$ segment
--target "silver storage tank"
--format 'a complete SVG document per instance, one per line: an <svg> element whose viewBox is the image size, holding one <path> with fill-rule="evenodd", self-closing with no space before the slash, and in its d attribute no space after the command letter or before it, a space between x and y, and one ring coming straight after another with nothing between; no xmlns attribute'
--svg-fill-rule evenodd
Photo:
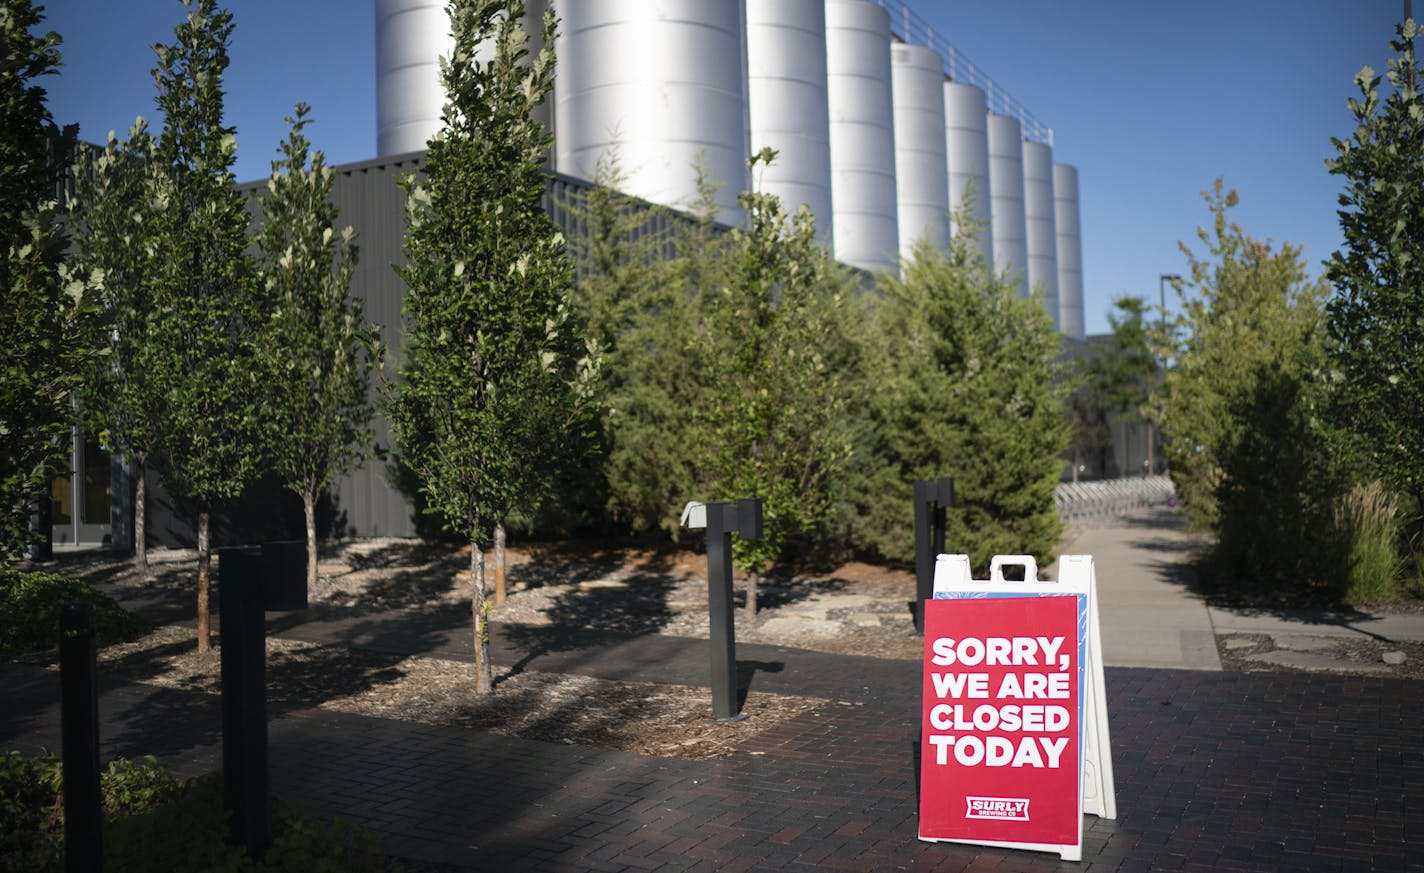
<svg viewBox="0 0 1424 873"><path fill-rule="evenodd" d="M1056 330L1060 327L1059 294L1052 147L1045 143L1025 141L1023 147L1024 206L1027 243L1027 275L1030 289L1043 295L1042 300Z"/></svg>
<svg viewBox="0 0 1424 873"><path fill-rule="evenodd" d="M973 199L966 211L967 218L972 220L977 229L979 247L986 264L994 264L987 128L988 113L985 94L981 89L966 83L948 81L943 84L943 100L945 112L945 131L949 184L949 203L952 210L964 208L966 194L972 190Z"/></svg>
<svg viewBox="0 0 1424 873"><path fill-rule="evenodd" d="M897 214L901 256L907 258L917 241L924 238L937 249L946 250L950 240L949 213L950 209L944 109L942 87L945 79L942 59L938 52L923 46L897 43L891 46Z"/></svg>
<svg viewBox="0 0 1424 873"><path fill-rule="evenodd" d="M1078 174L1076 167L1066 164L1054 164L1053 169L1057 265L1059 288L1060 329L1067 336L1081 341L1085 336L1084 295Z"/></svg>
<svg viewBox="0 0 1424 873"><path fill-rule="evenodd" d="M444 92L439 76L439 56L449 54L451 47L450 28L444 0L376 0L377 132L377 156L388 156L424 149L428 140L440 129Z"/></svg>
<svg viewBox="0 0 1424 873"><path fill-rule="evenodd" d="M556 0L555 10L562 20L556 47L558 73L555 95L556 165L559 172L590 180L600 159L613 147L626 178L623 188L627 193L676 208L688 208L698 197L695 168L700 161L712 183L721 185L715 198L722 220L737 224L742 218L735 199L749 185L742 3L698 0Z"/></svg>
<svg viewBox="0 0 1424 873"><path fill-rule="evenodd" d="M898 241L889 25L888 12L868 0L825 0L835 256L843 262L871 271L897 269Z"/></svg>
<svg viewBox="0 0 1424 873"><path fill-rule="evenodd" d="M1026 229L1023 190L1023 170L1021 126L1017 119L1001 115L989 115L988 120L989 169L991 196L991 218L996 271L1007 275L1022 297L1028 297Z"/></svg>
<svg viewBox="0 0 1424 873"><path fill-rule="evenodd" d="M768 146L778 151L778 157L770 168L758 170L761 189L780 198L789 213L806 204L815 218L818 239L829 248L833 243L833 225L824 0L746 0L747 83L751 149L753 154Z"/></svg>
<svg viewBox="0 0 1424 873"><path fill-rule="evenodd" d="M439 72L439 58L450 54L453 46L445 3L426 0L377 0L377 156L395 155L425 149L428 141L441 127L445 95ZM530 36L529 51L531 56L540 50L543 14L549 7L549 0L527 0L525 27ZM547 126L552 124L552 96L534 110L534 117ZM488 46L480 46L476 58L488 60Z"/></svg>

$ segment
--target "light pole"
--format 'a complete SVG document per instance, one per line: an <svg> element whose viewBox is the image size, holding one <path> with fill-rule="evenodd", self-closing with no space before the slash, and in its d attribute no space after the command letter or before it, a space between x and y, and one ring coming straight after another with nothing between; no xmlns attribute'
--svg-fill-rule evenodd
<svg viewBox="0 0 1424 873"><path fill-rule="evenodd" d="M1177 282L1183 281L1179 274L1159 274L1159 328L1161 336L1165 339L1165 286L1168 281ZM1155 473L1155 451L1152 427L1149 421L1147 434L1148 440L1148 464L1150 472Z"/></svg>

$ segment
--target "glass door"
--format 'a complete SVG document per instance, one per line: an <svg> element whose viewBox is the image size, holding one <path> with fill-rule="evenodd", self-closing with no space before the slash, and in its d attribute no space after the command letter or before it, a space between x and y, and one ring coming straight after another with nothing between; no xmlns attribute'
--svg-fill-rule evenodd
<svg viewBox="0 0 1424 873"><path fill-rule="evenodd" d="M111 533L110 505L110 456L96 439L77 430L73 433L69 473L52 480L50 493L52 504L52 535L54 545L94 545L107 544Z"/></svg>

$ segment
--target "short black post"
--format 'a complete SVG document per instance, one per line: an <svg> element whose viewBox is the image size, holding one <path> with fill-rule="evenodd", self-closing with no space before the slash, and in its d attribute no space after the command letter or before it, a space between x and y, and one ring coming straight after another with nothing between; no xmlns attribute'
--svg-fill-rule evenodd
<svg viewBox="0 0 1424 873"><path fill-rule="evenodd" d="M954 482L952 478L941 478L937 480L916 480L913 485L913 505L915 540L916 598L914 609L916 631L923 634L923 603L933 596L933 579L936 557L944 551L947 520L946 508L954 504Z"/></svg>
<svg viewBox="0 0 1424 873"><path fill-rule="evenodd" d="M729 719L736 717L736 678L731 539L735 510L731 503L708 503L706 507L711 669L711 683L714 717L718 719Z"/></svg>
<svg viewBox="0 0 1424 873"><path fill-rule="evenodd" d="M92 604L87 601L74 601L61 607L60 632L62 766L64 806L65 868L68 873L100 870L102 854L99 737L98 727L96 618Z"/></svg>
<svg viewBox="0 0 1424 873"><path fill-rule="evenodd" d="M707 538L711 672L714 718L731 719L738 717L738 700L736 675L731 537L734 530L742 539L756 540L762 537L762 502L760 498L740 499L735 505L728 503L709 503L705 506Z"/></svg>
<svg viewBox="0 0 1424 873"><path fill-rule="evenodd" d="M221 685L223 729L222 751L225 800L231 819L232 838L244 846L252 858L260 860L269 843L267 731L265 704L265 619L263 607L263 556L259 549L224 549L220 555L219 601L220 605Z"/></svg>

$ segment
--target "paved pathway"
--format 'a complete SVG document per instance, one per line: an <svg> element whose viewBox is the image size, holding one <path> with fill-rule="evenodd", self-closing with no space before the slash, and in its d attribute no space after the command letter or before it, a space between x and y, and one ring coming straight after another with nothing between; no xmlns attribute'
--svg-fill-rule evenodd
<svg viewBox="0 0 1424 873"><path fill-rule="evenodd" d="M1113 521L1105 521L1079 532L1066 548L1067 553L1093 555L1096 574L1105 663L1109 665L1217 670L1221 669L1211 617L1201 597L1192 590L1194 576L1190 565L1192 554L1202 546L1200 540L1187 534L1175 512L1156 510Z"/></svg>
<svg viewBox="0 0 1424 873"><path fill-rule="evenodd" d="M1200 632L1202 607L1171 578L1169 556L1182 548L1181 534L1148 521L1124 527L1119 543L1086 535L1072 551L1096 550L1108 664L1154 657L1177 669L1109 665L1106 678L1119 819L1086 819L1083 863L1006 850L920 843L916 838L918 664L753 645L739 647L738 657L754 689L820 695L838 702L767 731L729 758L699 762L669 760L302 708L273 713L270 729L273 788L320 815L350 818L374 830L393 854L437 869L571 871L729 871L1242 870L1424 870L1424 757L1418 749L1424 706L1420 683L1403 679L1280 672L1224 673L1169 659L1172 646L1195 652L1196 642L1180 635L1163 647L1148 646L1130 622L1156 620L1155 629ZM219 757L217 699L199 693L108 682L101 697L105 754L157 754L186 774L212 770ZM647 635L593 641L496 633L496 662L503 665L706 686L706 643ZM342 623L272 621L285 634L406 652L458 652L467 634L435 617L388 614ZM57 679L40 667L0 662L0 748L58 748ZM1141 577L1149 571L1173 590L1157 591ZM1159 622L1152 604L1178 618Z"/></svg>

